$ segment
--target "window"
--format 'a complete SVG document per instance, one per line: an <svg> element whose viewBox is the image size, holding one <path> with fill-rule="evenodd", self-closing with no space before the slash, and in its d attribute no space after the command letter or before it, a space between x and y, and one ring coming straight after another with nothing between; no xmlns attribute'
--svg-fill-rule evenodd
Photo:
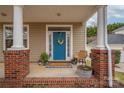
<svg viewBox="0 0 124 93"><path fill-rule="evenodd" d="M52 45L53 41L52 38L53 40L53 33L51 32L49 32L49 56L52 61L53 57L53 43Z"/></svg>
<svg viewBox="0 0 124 93"><path fill-rule="evenodd" d="M5 25L4 28L4 50L7 50L7 48L11 48L13 44L13 26L11 25ZM26 25L24 25L23 32L24 30L23 36L23 40L24 46L25 48L29 48L28 43L29 43L28 40L28 35L29 37L28 33L29 34L28 30L28 26Z"/></svg>
<svg viewBox="0 0 124 93"><path fill-rule="evenodd" d="M67 34L67 43L68 41L67 47L67 52L68 50L67 55L69 58L70 56L70 34Z"/></svg>

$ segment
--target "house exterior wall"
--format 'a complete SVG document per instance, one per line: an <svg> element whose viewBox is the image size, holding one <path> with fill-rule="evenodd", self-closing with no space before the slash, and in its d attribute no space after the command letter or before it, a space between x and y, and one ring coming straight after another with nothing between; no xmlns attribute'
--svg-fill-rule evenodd
<svg viewBox="0 0 124 93"><path fill-rule="evenodd" d="M80 50L84 50L85 48L85 26L80 23L81 24L73 24L73 53L74 55L78 53Z"/></svg>
<svg viewBox="0 0 124 93"><path fill-rule="evenodd" d="M110 48L114 50L122 50L124 48L124 44L109 44Z"/></svg>
<svg viewBox="0 0 124 93"><path fill-rule="evenodd" d="M40 56L41 52L45 52L46 50L46 25L45 24L35 23L30 23L29 26L29 42L30 56L30 61L38 61L38 60Z"/></svg>
<svg viewBox="0 0 124 93"><path fill-rule="evenodd" d="M116 34L124 34L124 30L120 30L122 31L113 32Z"/></svg>
<svg viewBox="0 0 124 93"><path fill-rule="evenodd" d="M29 25L29 41L30 57L30 61L38 61L40 56L41 52L45 52L46 50L46 24L51 24L49 25L53 24L51 25L55 24L56 25L58 24L67 25L65 24L70 25L74 25L72 26L73 28L72 27L73 33L73 55L76 55L80 50L84 50L85 48L85 26L82 25L82 23L25 23ZM0 24L0 61L3 61L3 34L2 32L3 24Z"/></svg>

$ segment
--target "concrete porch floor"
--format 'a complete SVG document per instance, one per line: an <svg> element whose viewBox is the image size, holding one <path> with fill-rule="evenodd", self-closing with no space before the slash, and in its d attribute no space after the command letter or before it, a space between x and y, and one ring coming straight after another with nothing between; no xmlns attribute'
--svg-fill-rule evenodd
<svg viewBox="0 0 124 93"><path fill-rule="evenodd" d="M74 66L71 68L46 68L45 66L39 65L36 63L31 63L30 66L30 73L26 76L29 77L80 77L75 73L76 69L76 66Z"/></svg>
<svg viewBox="0 0 124 93"><path fill-rule="evenodd" d="M46 68L45 66L39 65L36 63L30 63L30 73L25 77L81 77L79 76L75 73L76 71L76 66L74 66L71 68ZM2 61L0 64L0 78L4 78L4 64Z"/></svg>
<svg viewBox="0 0 124 93"><path fill-rule="evenodd" d="M39 65L36 63L30 63L30 73L26 76L29 77L81 77L79 76L75 73L76 69L76 66L73 66L73 68L47 68L43 67L45 66ZM4 78L4 62L0 62L0 78ZM124 63L117 64L118 67L115 67L115 71L122 72L124 72L124 68L122 67L124 67Z"/></svg>

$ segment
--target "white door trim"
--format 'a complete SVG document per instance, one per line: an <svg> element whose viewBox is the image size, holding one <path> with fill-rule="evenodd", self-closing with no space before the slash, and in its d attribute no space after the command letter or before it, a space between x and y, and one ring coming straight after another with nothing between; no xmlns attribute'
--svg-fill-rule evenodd
<svg viewBox="0 0 124 93"><path fill-rule="evenodd" d="M70 61L73 58L73 29L72 29L72 25L46 25L46 53L48 53L49 54L49 39L48 36L49 36L49 31L48 30L49 27L70 27L70 58L67 57L67 49L66 49L66 61ZM67 31L61 31L61 32L66 32L67 35ZM53 59L50 59L51 62ZM66 48L67 48L67 44L66 44ZM51 32L54 32L54 31L51 31ZM57 32L56 30L55 32ZM54 52L52 51L52 53ZM66 35L66 36L68 36ZM52 46L53 47L53 45ZM59 31L58 31L59 32ZM53 38L53 37L52 37ZM66 39L67 39L67 38ZM67 40L66 40L67 41Z"/></svg>

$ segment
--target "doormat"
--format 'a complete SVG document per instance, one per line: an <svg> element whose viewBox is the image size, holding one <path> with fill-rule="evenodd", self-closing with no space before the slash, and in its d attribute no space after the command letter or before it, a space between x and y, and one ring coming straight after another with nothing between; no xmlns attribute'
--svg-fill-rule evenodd
<svg viewBox="0 0 124 93"><path fill-rule="evenodd" d="M46 67L47 68L72 68L72 64L68 62L49 62Z"/></svg>

